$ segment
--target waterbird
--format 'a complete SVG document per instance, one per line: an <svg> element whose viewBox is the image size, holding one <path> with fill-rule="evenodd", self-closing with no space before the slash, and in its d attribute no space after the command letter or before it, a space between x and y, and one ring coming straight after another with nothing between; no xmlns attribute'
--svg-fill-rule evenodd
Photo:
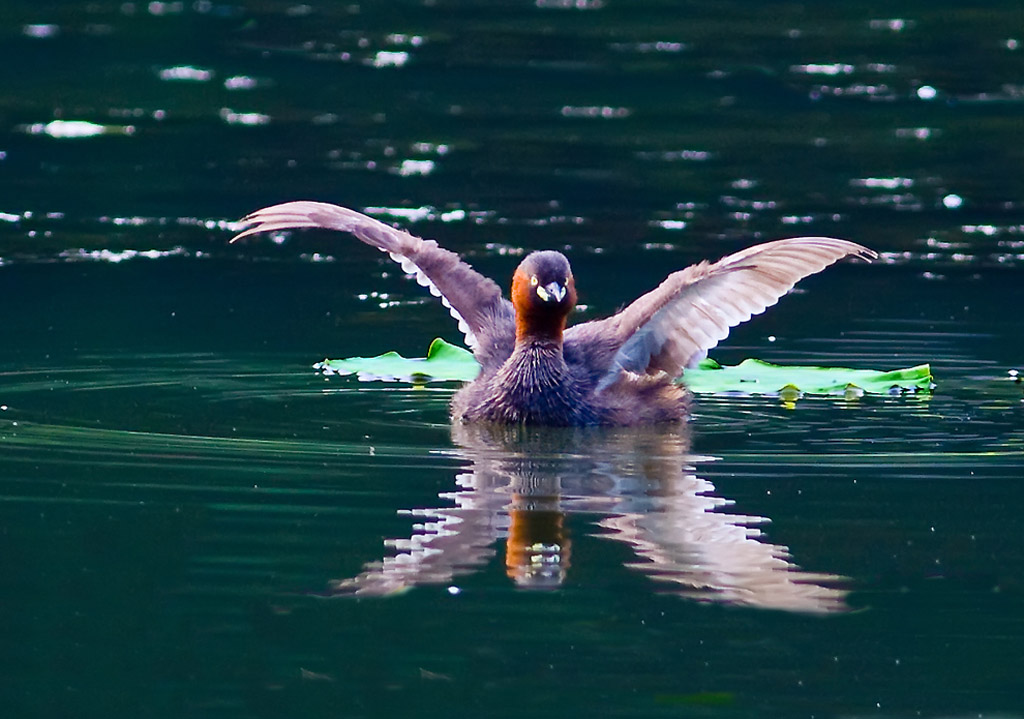
<svg viewBox="0 0 1024 719"><path fill-rule="evenodd" d="M578 298L570 261L560 252L545 249L527 254L513 274L509 301L495 282L476 271L455 253L357 211L333 204L310 201L293 201L258 210L243 218L243 230L231 242L259 233L318 227L345 232L387 254L449 308L481 368L478 377L455 392L451 405L452 421L553 426L629 426L683 421L688 415L688 392L675 379L706 356L735 326L768 309L801 280L849 256L871 261L877 253L852 241L826 237L798 237L767 242L733 253L715 262L704 261L671 273L656 287L611 316L566 327Z"/></svg>

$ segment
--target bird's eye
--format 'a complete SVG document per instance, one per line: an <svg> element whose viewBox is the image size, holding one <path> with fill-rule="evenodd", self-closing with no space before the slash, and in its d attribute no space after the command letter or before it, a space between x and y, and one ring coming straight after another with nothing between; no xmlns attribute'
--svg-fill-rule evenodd
<svg viewBox="0 0 1024 719"><path fill-rule="evenodd" d="M530 282L531 282L531 286L537 286L539 282L537 277L535 274L533 277L532 275Z"/></svg>

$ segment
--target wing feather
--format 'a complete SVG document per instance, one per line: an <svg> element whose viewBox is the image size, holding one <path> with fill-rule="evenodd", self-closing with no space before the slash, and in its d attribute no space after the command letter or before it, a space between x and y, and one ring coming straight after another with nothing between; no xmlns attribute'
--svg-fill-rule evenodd
<svg viewBox="0 0 1024 719"><path fill-rule="evenodd" d="M701 359L736 326L771 307L800 280L848 256L870 260L877 256L873 251L850 241L821 237L802 237L764 243L730 255L712 264L703 262L672 274L656 289L642 296L613 317L576 326L567 331L566 342L574 356L587 357L589 371L598 376L601 388L613 384L623 370L641 374L663 370L674 376Z"/></svg>
<svg viewBox="0 0 1024 719"><path fill-rule="evenodd" d="M231 242L259 233L308 228L322 228L350 233L363 242L385 253L448 308L478 359L485 366L494 361L501 361L511 353L514 340L514 316L511 304L504 299L497 284L477 272L454 253L439 247L435 241L421 239L356 211L332 204L308 201L296 201L273 206L253 212L241 221L247 226Z"/></svg>

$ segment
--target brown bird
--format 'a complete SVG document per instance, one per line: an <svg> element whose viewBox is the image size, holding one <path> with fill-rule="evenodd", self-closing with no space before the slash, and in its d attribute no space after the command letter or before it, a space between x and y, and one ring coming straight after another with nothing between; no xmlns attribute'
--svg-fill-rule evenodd
<svg viewBox="0 0 1024 719"><path fill-rule="evenodd" d="M346 232L386 253L449 307L482 369L478 377L455 393L451 413L457 421L563 426L632 425L683 420L687 413L687 391L672 380L705 356L735 326L770 307L802 279L850 255L869 260L878 256L873 251L850 241L821 237L784 239L753 246L712 263L704 261L669 275L660 285L610 317L565 328L578 296L567 257L556 251L533 252L524 259L513 274L510 303L496 283L477 272L453 252L352 210L327 203L296 201L258 210L242 220L249 226L232 241L257 233L306 228L324 228Z"/></svg>

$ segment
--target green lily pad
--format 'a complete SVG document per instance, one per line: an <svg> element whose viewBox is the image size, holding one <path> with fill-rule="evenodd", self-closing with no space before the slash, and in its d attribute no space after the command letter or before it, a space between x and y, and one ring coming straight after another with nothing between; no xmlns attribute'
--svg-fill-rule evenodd
<svg viewBox="0 0 1024 719"><path fill-rule="evenodd" d="M434 381L470 381L479 374L480 367L470 351L437 338L430 343L426 358L406 358L393 351L374 357L357 357L334 360L327 359L314 365L314 368L326 374L356 374L362 381L401 381L419 383Z"/></svg>
<svg viewBox="0 0 1024 719"><path fill-rule="evenodd" d="M748 359L735 366L723 366L711 359L706 359L696 368L686 370L681 380L691 391L701 394L771 394L890 394L894 392L931 390L933 383L929 365L925 364L900 370L883 371L825 367L775 365L755 359ZM478 375L480 369L471 352L437 338L431 344L425 358L406 358L393 351L374 357L358 357L318 362L314 368L326 374L355 374L363 381L401 381L419 383L434 381L470 381Z"/></svg>
<svg viewBox="0 0 1024 719"><path fill-rule="evenodd" d="M734 366L723 366L711 359L706 359L696 368L685 370L682 380L692 392L710 394L740 393L745 394L780 394L788 392L821 395L854 394L887 394L910 391L929 390L934 386L929 364L889 371L807 366L779 366L755 359L747 359Z"/></svg>

